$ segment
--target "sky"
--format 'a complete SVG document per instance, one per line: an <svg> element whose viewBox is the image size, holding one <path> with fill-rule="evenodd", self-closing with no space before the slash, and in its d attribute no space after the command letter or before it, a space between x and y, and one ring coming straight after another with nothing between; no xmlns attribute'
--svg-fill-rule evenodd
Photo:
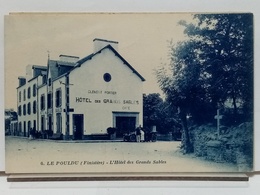
<svg viewBox="0 0 260 195"><path fill-rule="evenodd" d="M100 14L49 14L13 14L5 17L5 27L4 31L5 47L5 108L14 108L16 111L16 104L17 100L16 89L18 86L18 76L25 76L25 69L27 65L47 65L48 51L51 59L59 59L60 54L77 56L81 58L85 57L93 52L93 39L98 38L116 41L119 42L118 49L119 53L147 80L144 83L144 93L162 93L159 87L156 79L155 70L165 64L169 64L169 41L175 43L186 38L183 33L184 27L177 24L181 20L192 21L192 15L181 13L177 14L170 13L144 14L125 14Z"/></svg>

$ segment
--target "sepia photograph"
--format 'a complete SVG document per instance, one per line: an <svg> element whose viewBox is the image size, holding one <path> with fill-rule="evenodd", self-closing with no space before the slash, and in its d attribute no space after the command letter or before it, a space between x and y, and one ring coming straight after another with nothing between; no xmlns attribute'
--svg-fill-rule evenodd
<svg viewBox="0 0 260 195"><path fill-rule="evenodd" d="M252 13L12 13L5 16L4 26L5 54L5 165L7 174L67 173L118 174L126 175L130 173L155 175L160 173L241 173L254 171L253 155L254 149L254 23Z"/></svg>

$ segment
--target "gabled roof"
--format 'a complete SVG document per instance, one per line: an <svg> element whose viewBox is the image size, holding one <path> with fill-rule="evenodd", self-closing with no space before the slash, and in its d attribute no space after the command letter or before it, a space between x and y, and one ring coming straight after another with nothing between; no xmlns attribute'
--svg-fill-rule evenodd
<svg viewBox="0 0 260 195"><path fill-rule="evenodd" d="M67 72L71 70L75 65L75 63L67 62L56 60L48 60L48 65L50 72L52 80L53 79L54 79Z"/></svg>
<svg viewBox="0 0 260 195"><path fill-rule="evenodd" d="M32 66L33 72L33 78L28 81L28 82L36 78L40 75L44 75L42 73L47 71L47 67L45 66L38 65L34 65Z"/></svg>
<svg viewBox="0 0 260 195"><path fill-rule="evenodd" d="M77 62L75 67L79 66L85 62L92 59L93 56L97 54L93 54L93 53L85 57L78 61Z"/></svg>
<svg viewBox="0 0 260 195"><path fill-rule="evenodd" d="M110 45L108 45L106 46L100 50L95 53L89 55L84 58L83 58L77 62L73 69L69 70L72 71L76 68L81 66L81 65L87 61L92 59L94 56L100 53L104 50L106 49L110 49L119 59L123 61L124 64L130 68L133 72L134 73L143 81L145 81L144 77L143 77L126 61L114 48Z"/></svg>
<svg viewBox="0 0 260 195"><path fill-rule="evenodd" d="M33 65L32 68L35 69L47 70L47 67L45 66L37 65Z"/></svg>
<svg viewBox="0 0 260 195"><path fill-rule="evenodd" d="M33 73L32 78L31 78L26 82L30 82L35 79L39 76L41 75L42 76L47 74L47 66L37 65L32 65ZM26 77L22 76L19 76L18 79L25 79L26 81ZM24 86L22 85L20 86L18 86L17 89L20 87Z"/></svg>
<svg viewBox="0 0 260 195"><path fill-rule="evenodd" d="M62 61L55 61L57 62L57 66L72 66L72 68L75 64L76 63Z"/></svg>
<svg viewBox="0 0 260 195"><path fill-rule="evenodd" d="M95 41L100 41L105 42L118 44L120 42L109 40L104 39L96 38L92 41L94 42Z"/></svg>

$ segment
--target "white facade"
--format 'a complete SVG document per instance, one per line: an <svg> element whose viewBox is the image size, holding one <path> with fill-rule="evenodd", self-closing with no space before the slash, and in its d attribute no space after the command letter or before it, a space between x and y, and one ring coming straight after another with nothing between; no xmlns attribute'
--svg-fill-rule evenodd
<svg viewBox="0 0 260 195"><path fill-rule="evenodd" d="M28 124L33 122L28 122L36 120L37 131L52 130L54 135L61 134L67 139L84 139L94 135L107 134L107 128L112 127L117 128L117 135L120 136L125 131L133 130L138 126L143 124L143 87L142 83L144 79L117 51L117 42L99 39L94 39L94 53L80 60L75 63L76 57L62 55L59 61L48 61L47 75L45 84L39 84L38 77L18 88L18 97L20 92L36 83L37 85L37 97L33 97L30 101L37 101L37 114L25 115L19 116L19 122ZM24 102L19 102L18 106L29 103L25 100Z"/></svg>
<svg viewBox="0 0 260 195"><path fill-rule="evenodd" d="M23 136L29 136L29 133L31 129L37 129L37 123L38 103L38 89L37 89L39 85L42 81L42 76L38 76L30 79L26 78L26 84L23 85L18 87L17 90L18 120L18 124L19 134Z"/></svg>
<svg viewBox="0 0 260 195"><path fill-rule="evenodd" d="M65 136L66 122L66 111L65 113L66 105L66 101L65 96L66 98L65 89L65 77L63 77L53 82L53 126L54 132L58 133L56 132L63 133ZM60 93L59 95L57 94Z"/></svg>
<svg viewBox="0 0 260 195"><path fill-rule="evenodd" d="M142 81L128 66L124 64L124 62L117 57L111 49L105 49L99 54L95 56L90 60L84 63L69 74L70 88L70 107L74 109L74 113L71 113L70 120L72 121L70 129L73 129L73 114L84 114L84 135L99 133L105 133L108 127L116 127L115 117L120 116L131 116L136 117L136 122L135 126L142 123L142 110L143 106L142 101ZM111 76L111 80L107 82L104 78L107 73Z"/></svg>
<svg viewBox="0 0 260 195"><path fill-rule="evenodd" d="M47 126L47 103L46 99L47 93L46 85L44 85L38 88L38 115L37 119L38 122L37 129L41 131L46 130Z"/></svg>

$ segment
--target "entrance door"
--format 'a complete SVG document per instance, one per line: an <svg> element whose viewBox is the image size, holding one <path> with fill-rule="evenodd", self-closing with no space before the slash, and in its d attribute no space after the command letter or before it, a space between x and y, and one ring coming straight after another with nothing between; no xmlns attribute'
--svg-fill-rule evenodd
<svg viewBox="0 0 260 195"><path fill-rule="evenodd" d="M61 127L62 129L62 122L61 113L57 113L56 116L56 130L57 128L56 133L61 133L62 132Z"/></svg>
<svg viewBox="0 0 260 195"><path fill-rule="evenodd" d="M52 116L48 116L48 130L51 131L52 131Z"/></svg>
<svg viewBox="0 0 260 195"><path fill-rule="evenodd" d="M26 137L26 122L24 120L24 130L23 128L24 132L24 137Z"/></svg>
<svg viewBox="0 0 260 195"><path fill-rule="evenodd" d="M29 138L31 131L30 133L31 127L31 121L28 121L27 126L28 124L28 135L27 135Z"/></svg>
<svg viewBox="0 0 260 195"><path fill-rule="evenodd" d="M120 116L116 117L116 119L117 137L122 137L124 133L129 133L134 131L136 126L136 117L125 117Z"/></svg>
<svg viewBox="0 0 260 195"><path fill-rule="evenodd" d="M45 117L43 116L41 116L41 131L47 130L45 128Z"/></svg>
<svg viewBox="0 0 260 195"><path fill-rule="evenodd" d="M22 130L22 124L23 123L19 122L19 131L17 135L19 135L20 137Z"/></svg>
<svg viewBox="0 0 260 195"><path fill-rule="evenodd" d="M36 129L36 120L33 121L33 127L35 131Z"/></svg>
<svg viewBox="0 0 260 195"><path fill-rule="evenodd" d="M73 132L74 138L75 140L79 140L82 139L83 135L83 127L84 121L83 123L84 118L83 116L85 115L81 114L73 114Z"/></svg>

